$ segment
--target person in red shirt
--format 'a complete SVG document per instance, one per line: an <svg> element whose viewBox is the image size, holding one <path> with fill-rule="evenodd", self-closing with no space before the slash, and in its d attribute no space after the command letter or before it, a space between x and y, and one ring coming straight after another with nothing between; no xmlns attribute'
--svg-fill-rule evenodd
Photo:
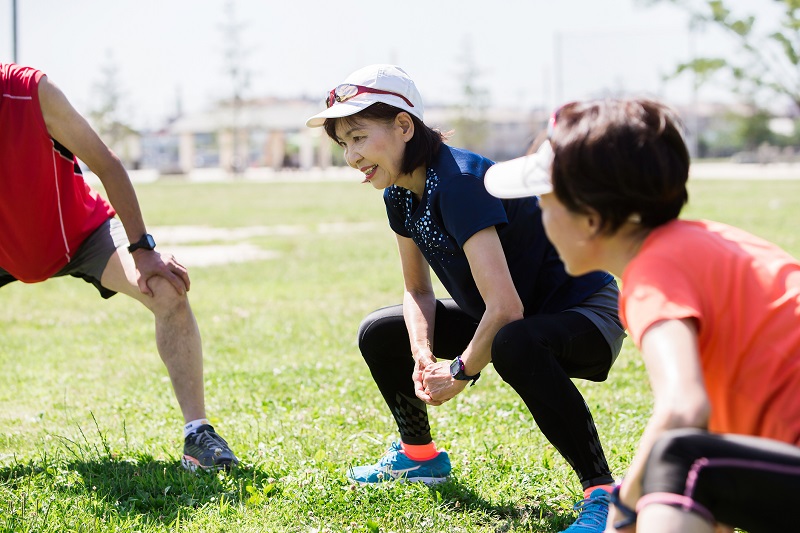
<svg viewBox="0 0 800 533"><path fill-rule="evenodd" d="M753 533L797 530L794 507L800 476L800 262L775 245L739 229L713 221L677 218L687 199L689 157L677 115L663 104L644 99L577 102L561 107L551 119L548 139L533 155L493 166L484 180L488 191L500 197L539 195L544 227L570 274L578 275L601 268L621 277L620 315L637 347L642 351L656 401L627 475L614 491L606 531L692 532L731 531L734 526Z"/></svg>
<svg viewBox="0 0 800 533"><path fill-rule="evenodd" d="M0 239L0 287L17 280L27 283L40 282L53 277L71 275L93 284L104 299L121 292L141 302L154 314L158 351L168 370L176 397L184 417L184 452L182 463L186 468L226 468L239 462L230 448L208 422L205 411L201 341L198 327L187 297L190 282L187 270L172 256L155 252L155 240L147 231L133 186L121 162L69 102L64 94L39 69L0 62ZM78 162L78 157L98 176L108 196L108 202L84 182Z"/></svg>

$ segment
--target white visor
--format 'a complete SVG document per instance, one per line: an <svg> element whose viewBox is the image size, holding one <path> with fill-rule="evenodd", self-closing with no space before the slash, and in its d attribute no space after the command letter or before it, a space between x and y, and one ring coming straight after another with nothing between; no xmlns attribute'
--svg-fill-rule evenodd
<svg viewBox="0 0 800 533"><path fill-rule="evenodd" d="M551 169L554 157L552 147L549 140L544 142L534 154L495 164L487 170L484 180L485 187L490 194L499 198L513 199L539 195L552 192Z"/></svg>

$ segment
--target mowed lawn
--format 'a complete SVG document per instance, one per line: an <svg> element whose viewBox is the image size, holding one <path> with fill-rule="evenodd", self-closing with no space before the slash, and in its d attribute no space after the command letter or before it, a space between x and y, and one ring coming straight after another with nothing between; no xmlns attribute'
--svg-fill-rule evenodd
<svg viewBox="0 0 800 533"><path fill-rule="evenodd" d="M358 352L354 337L361 318L375 308L400 302L402 283L393 236L387 224L379 191L358 183L292 184L248 183L204 184L165 181L136 186L149 226L159 241L159 228L194 226L192 246L246 245L274 253L273 259L192 267L190 296L204 339L207 410L213 423L243 461L231 474L192 474L181 470L182 420L165 371L155 349L152 318L142 306L120 295L103 302L91 286L72 277L35 285L11 284L0 293L0 531L364 532L452 532L560 531L573 520L572 504L580 498L580 486L570 469L539 432L523 404L491 368L479 383L442 407L430 409L436 443L450 452L454 467L452 480L433 489L420 485L355 486L346 479L347 466L375 461L397 435L392 420ZM685 216L710 218L738 225L777 243L800 257L800 181L695 181ZM606 383L577 382L592 409L615 475L623 475L651 407L647 381L637 351L628 343Z"/></svg>

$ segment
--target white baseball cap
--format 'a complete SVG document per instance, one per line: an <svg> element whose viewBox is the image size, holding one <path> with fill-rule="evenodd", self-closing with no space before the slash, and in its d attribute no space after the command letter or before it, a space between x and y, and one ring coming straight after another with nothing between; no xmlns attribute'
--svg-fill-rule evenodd
<svg viewBox="0 0 800 533"><path fill-rule="evenodd" d="M389 64L374 64L362 68L350 74L345 81L330 92L326 101L328 108L306 120L307 127L322 127L327 118L339 118L352 115L377 102L381 102L401 109L423 121L423 109L422 98L413 81L402 68Z"/></svg>
<svg viewBox="0 0 800 533"><path fill-rule="evenodd" d="M529 155L493 165L487 171L484 178L485 187L490 194L499 198L513 199L544 194L552 191L551 171L554 155L550 141L546 140L535 153Z"/></svg>

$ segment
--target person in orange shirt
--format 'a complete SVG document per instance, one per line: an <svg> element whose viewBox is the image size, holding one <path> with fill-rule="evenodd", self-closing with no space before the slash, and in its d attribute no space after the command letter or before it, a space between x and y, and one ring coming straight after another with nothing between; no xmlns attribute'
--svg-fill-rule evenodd
<svg viewBox="0 0 800 533"><path fill-rule="evenodd" d="M687 199L689 156L677 115L661 103L643 99L578 102L561 107L551 119L547 141L532 155L492 166L484 182L490 193L503 198L539 195L544 227L570 274L579 275L602 268L621 277L620 315L645 361L656 402L627 475L615 488L606 531L689 532L732 531L732 526L755 532L797 530L793 507L800 484L800 262L775 245L736 228L713 221L678 219Z"/></svg>

